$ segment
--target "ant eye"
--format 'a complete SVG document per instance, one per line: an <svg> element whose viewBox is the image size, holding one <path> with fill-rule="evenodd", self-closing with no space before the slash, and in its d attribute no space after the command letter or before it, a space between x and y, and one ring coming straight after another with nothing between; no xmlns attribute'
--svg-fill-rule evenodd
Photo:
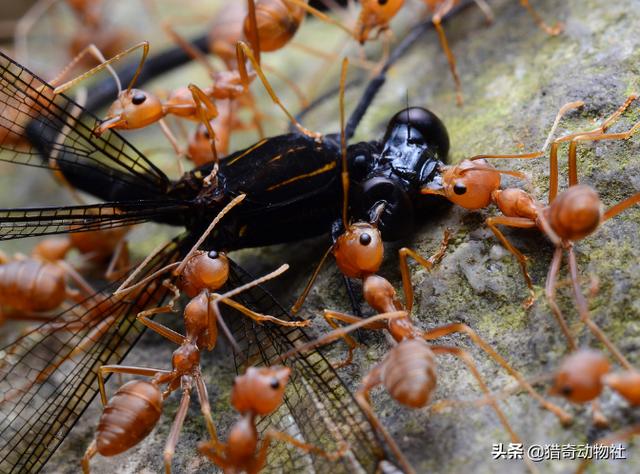
<svg viewBox="0 0 640 474"><path fill-rule="evenodd" d="M458 182L454 184L453 189L455 194L460 195L465 194L467 190L466 186L462 183Z"/></svg>
<svg viewBox="0 0 640 474"><path fill-rule="evenodd" d="M207 253L208 257L212 259L217 259L219 257L219 253L217 251L213 250L212 250Z"/></svg>
<svg viewBox="0 0 640 474"><path fill-rule="evenodd" d="M132 103L135 105L139 105L145 102L147 97L144 93L139 91L139 92L134 93L134 94L132 98Z"/></svg>
<svg viewBox="0 0 640 474"><path fill-rule="evenodd" d="M278 379L273 379L270 384L270 387L275 390L276 390L280 387L280 383Z"/></svg>
<svg viewBox="0 0 640 474"><path fill-rule="evenodd" d="M562 395L563 395L566 397L570 396L572 394L573 390L570 386L566 386L566 385L562 387L560 391Z"/></svg>
<svg viewBox="0 0 640 474"><path fill-rule="evenodd" d="M383 5L387 4L388 0L378 0L378 4L382 6L385 6Z"/></svg>
<svg viewBox="0 0 640 474"><path fill-rule="evenodd" d="M370 244L372 240L371 236L367 233L364 233L360 235L359 240L360 244L364 246L366 246Z"/></svg>

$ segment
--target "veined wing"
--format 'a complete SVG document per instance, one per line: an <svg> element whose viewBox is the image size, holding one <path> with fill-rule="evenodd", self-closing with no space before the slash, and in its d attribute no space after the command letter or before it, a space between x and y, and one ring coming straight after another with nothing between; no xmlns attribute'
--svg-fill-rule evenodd
<svg viewBox="0 0 640 474"><path fill-rule="evenodd" d="M105 364L118 364L142 334L143 326L135 321L138 312L161 302L168 290L157 281L151 281L134 295L122 298L97 294L87 300L90 304L89 309L79 305L61 314L51 322L40 326L0 351L0 473L39 472L98 392L98 368ZM175 238L142 269L141 278L180 258L185 245L185 236Z"/></svg>
<svg viewBox="0 0 640 474"><path fill-rule="evenodd" d="M90 193L94 191L102 192L109 189L95 186L98 181L120 183L122 189L133 186L139 195L158 198L168 187L170 182L166 175L116 132L111 130L97 137L93 132L98 122L98 118L86 111L78 104L63 94L55 95L51 86L0 51L0 160L25 165L59 170L73 185ZM81 177L87 173L93 176L88 190L83 187ZM104 200L121 200L126 198L105 197L100 195Z"/></svg>
<svg viewBox="0 0 640 474"><path fill-rule="evenodd" d="M141 201L111 202L92 205L14 209L0 209L0 240L9 240L44 235L101 230L108 228L126 226L151 221L172 223L172 220L179 218L182 212L188 209L188 205L179 201L164 200L160 201Z"/></svg>
<svg viewBox="0 0 640 474"><path fill-rule="evenodd" d="M292 368L292 373L285 397L285 403L278 411L260 421L259 428L262 433L271 426L328 451L336 451L342 441L349 445L349 452L335 463L320 457L309 456L297 449L282 443L272 444L266 469L272 472L376 472L380 461L387 457L381 442L353 397L325 357L318 351L311 351L290 358L284 363ZM270 324L259 325L237 313L231 318L234 335L244 351L235 359L239 371L250 365L272 365L280 355L295 347L296 341L306 342L311 339L299 328L284 327ZM236 297L241 303L254 310L287 320L295 319L264 288L256 287ZM233 263L230 282L233 287L238 286L254 279Z"/></svg>

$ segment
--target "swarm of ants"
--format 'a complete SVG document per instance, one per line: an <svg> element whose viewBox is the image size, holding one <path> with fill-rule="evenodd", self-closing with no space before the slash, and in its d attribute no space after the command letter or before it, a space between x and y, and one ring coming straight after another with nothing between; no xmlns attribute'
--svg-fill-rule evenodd
<svg viewBox="0 0 640 474"><path fill-rule="evenodd" d="M480 462L487 470L546 472L548 465L530 460L525 449L535 443L631 444L640 427L631 410L640 403L640 373L635 367L635 324L624 314L624 333L607 318L638 306L619 299L619 292L637 293L637 276L625 268L599 273L607 249L627 241L614 233L637 232L640 191L632 178L626 187L597 173L632 174L636 166L618 169L617 153L634 154L639 129L637 89L626 87L596 99L564 83L561 90L527 91L529 103L510 103L519 80L491 72L496 66L513 68L513 51L526 44L568 55L580 47L580 15L573 4L560 9L554 2L461 0L368 1L246 0L213 3L142 0L122 8L115 1L37 0L16 23L13 45L1 55L0 159L13 169L43 167L64 196L64 206L46 197L0 211L0 239L39 238L27 246L3 247L0 254L0 317L6 343L0 354L0 472L46 472L61 465L87 473L118 470L135 451L153 459L153 469L237 472L457 472L454 458L468 452L465 469ZM490 460L492 444L524 445L525 455L515 460ZM78 460L55 451L66 436L84 447ZM381 120L380 90L395 98L394 114ZM55 44L56 56L44 68L39 36ZM482 44L486 63L476 79L477 61L466 45ZM90 437L71 430L88 406ZM627 248L610 251L634 261L640 254L634 238ZM571 472L598 468L590 457L570 464ZM480 132L476 115L491 109L489 127ZM527 73L544 67L545 54L533 55ZM500 51L491 39L523 35ZM545 88L552 86L554 69L540 73ZM456 431L461 446L452 447L443 434ZM584 57L583 69L594 70L593 60ZM167 224L181 233L156 230ZM276 245L266 253L249 249ZM601 304L612 293L616 302Z"/></svg>

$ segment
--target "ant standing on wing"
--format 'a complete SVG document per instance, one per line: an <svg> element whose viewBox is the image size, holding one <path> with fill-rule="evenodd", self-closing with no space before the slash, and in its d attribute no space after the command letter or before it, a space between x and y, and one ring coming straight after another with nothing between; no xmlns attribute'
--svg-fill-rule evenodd
<svg viewBox="0 0 640 474"><path fill-rule="evenodd" d="M505 247L517 258L531 295L525 301L525 307L530 307L534 300L533 284L527 270L526 257L509 242L498 226L540 230L556 247L548 273L545 291L550 306L566 338L570 349L575 350L577 345L555 300L555 293L563 252L567 252L572 289L580 318L621 364L627 368L631 367L629 362L590 318L588 306L580 287L574 243L595 232L602 224L640 201L640 193L635 194L604 211L602 203L596 191L588 185L578 184L576 147L578 141L627 140L640 128L640 121L627 131L618 133L606 133L608 129L637 97L632 94L619 109L594 130L567 135L557 139L552 144L550 153L549 202L546 206L522 189L516 188L500 189L500 174L507 174L523 178L521 173L494 169L485 159L506 158L530 159L542 156L544 152L537 152L521 155L481 155L463 161L457 165L442 167L442 183L424 188L422 193L443 195L452 202L468 209L482 209L494 203L504 215L486 218L486 224ZM569 188L556 196L558 187L558 165L557 152L559 143L569 141ZM556 120L556 124L567 110L581 106L582 102L574 102L561 107ZM556 129L553 125L550 137Z"/></svg>
<svg viewBox="0 0 640 474"><path fill-rule="evenodd" d="M224 443L219 441L214 432L210 440L199 445L199 450L226 473L246 472L252 474L260 472L266 463L269 446L272 440L279 440L290 444L305 452L325 457L330 460L336 460L344 454L348 447L344 446L338 451L329 453L313 445L301 442L290 435L270 428L266 431L260 444L256 424L256 417L269 415L278 409L284 400L284 396L291 369L283 366L260 367L249 367L245 374L235 378L231 394L231 404L242 416L229 430L228 441Z"/></svg>

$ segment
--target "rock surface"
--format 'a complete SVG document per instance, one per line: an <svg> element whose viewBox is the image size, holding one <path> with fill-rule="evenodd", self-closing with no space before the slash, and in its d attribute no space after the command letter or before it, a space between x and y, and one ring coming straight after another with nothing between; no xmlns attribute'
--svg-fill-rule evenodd
<svg viewBox="0 0 640 474"><path fill-rule="evenodd" d="M481 153L503 154L539 150L559 107L566 102L584 99L586 106L561 121L558 134L588 129L619 106L631 92L640 91L640 37L637 33L638 0L544 0L531 2L545 19L565 22L564 33L554 38L539 30L518 1L500 0L492 2L496 22L487 27L478 8L469 7L445 26L459 68L465 100L464 108L456 107L453 83L435 33L430 31L390 73L387 84L360 126L356 139L380 138L389 117L406 103L427 107L440 116L450 132L452 162ZM508 238L527 255L537 297L532 309L525 312L520 305L527 294L518 264L485 227L484 219L497 211L469 212L454 208L445 215L426 220L416 230L411 241L402 243L427 256L436 251L445 228L453 229L453 237L443 261L430 272L412 264L412 279L417 298L413 313L417 325L425 329L456 321L467 323L531 380L542 380L568 350L544 297L544 285L553 247L536 233L506 230ZM492 444L510 441L490 408L469 406L438 412L428 409L413 411L395 404L382 390L372 393L376 411L418 472L459 473L526 472L523 462L492 460ZM593 318L633 362L639 362L640 310L640 207L636 206L613 220L576 246L585 292L591 278L598 281L598 290L589 300ZM602 142L579 146L579 174L581 181L596 187L607 207L640 190L639 139L624 142ZM592 427L589 409L578 409L559 402L576 416L573 426L564 428L525 393L510 395L500 403L514 429L527 446L534 444L585 444L610 433ZM239 253L240 261L256 272L272 268L287 258L293 269L276 285L284 302L292 302L328 243L324 238L291 246ZM119 457L92 461L93 472L161 472L162 451L179 399L170 398L158 428L140 446ZM235 415L227 403L234 365L222 349L204 360L215 418L223 435ZM321 275L302 313L315 321L318 335L329 328L319 317L323 308L349 311L349 303L334 265L330 263ZM46 473L78 472L78 460L92 437L100 408L95 402L48 465ZM477 400L482 397L472 376L458 360L442 356L435 399ZM204 437L204 427L195 401L192 406L173 463L175 472L211 472L211 465L196 454L195 443ZM356 353L355 363L340 373L353 389L390 347L381 335L362 333L364 345ZM465 337L452 336L442 342L469 350L492 391L513 387L513 380ZM128 365L156 366L170 359L172 345L148 334L125 361ZM499 161L497 167L525 172L535 195L544 200L548 185L548 165L545 158L526 161ZM638 421L638 414L607 393L602 406L614 430ZM559 291L559 302L581 344L599 347L578 319L568 288L564 284ZM629 444L626 462L599 461L588 472L608 473L640 471L639 449ZM305 124L311 128L332 132L338 128L336 103L328 104L310 115ZM395 245L388 245L383 275L400 288ZM575 460L538 462L537 469L545 473L573 472L579 466ZM640 119L639 106L635 103L612 130L622 132ZM332 361L344 356L344 345L336 344L326 351ZM566 149L561 150L561 187L566 185ZM402 24L412 21L408 12L395 25L396 37L402 37ZM335 85L335 70L323 79ZM275 64L286 62L283 55L273 58ZM359 95L349 93L351 103ZM299 62L290 68L304 69Z"/></svg>

